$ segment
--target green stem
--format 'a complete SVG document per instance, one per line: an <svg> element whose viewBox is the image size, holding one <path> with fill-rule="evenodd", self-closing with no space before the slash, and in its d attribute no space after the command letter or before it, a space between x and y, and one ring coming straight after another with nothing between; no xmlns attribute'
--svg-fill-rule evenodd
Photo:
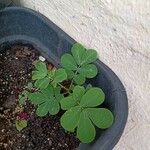
<svg viewBox="0 0 150 150"><path fill-rule="evenodd" d="M58 85L62 87L61 88L65 89L69 94L71 94L70 89L71 88L73 84L73 80L76 75L77 75L78 71L78 69L82 66L79 66L74 74L74 75L71 81L69 88L67 88L61 84L59 82Z"/></svg>
<svg viewBox="0 0 150 150"><path fill-rule="evenodd" d="M69 87L69 89L70 89L73 83L73 80L76 75L77 75L78 71L78 69L81 67L79 66L74 74L73 79L72 77L71 83Z"/></svg>
<svg viewBox="0 0 150 150"><path fill-rule="evenodd" d="M70 89L66 88L66 87L59 83L58 84L59 86L64 89L70 94L71 94L70 91Z"/></svg>

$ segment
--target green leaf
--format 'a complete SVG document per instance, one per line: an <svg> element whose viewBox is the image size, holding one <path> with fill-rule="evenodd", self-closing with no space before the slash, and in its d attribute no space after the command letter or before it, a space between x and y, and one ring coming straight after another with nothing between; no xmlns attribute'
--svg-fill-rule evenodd
<svg viewBox="0 0 150 150"><path fill-rule="evenodd" d="M76 75L73 79L74 80L76 84L81 85L83 85L84 84L86 80L85 77L80 74Z"/></svg>
<svg viewBox="0 0 150 150"><path fill-rule="evenodd" d="M89 113L89 116L93 123L99 128L104 129L108 128L113 124L114 118L112 112L110 110L103 108L87 108L87 112Z"/></svg>
<svg viewBox="0 0 150 150"><path fill-rule="evenodd" d="M46 102L45 102L39 105L36 111L36 114L40 117L46 116L48 114L49 110L49 104L50 106L49 101L48 101Z"/></svg>
<svg viewBox="0 0 150 150"><path fill-rule="evenodd" d="M27 100L29 93L27 90L24 90L20 96L19 94L19 103L20 105L24 105L26 100Z"/></svg>
<svg viewBox="0 0 150 150"><path fill-rule="evenodd" d="M28 99L24 96L20 96L19 100L19 104L22 105L24 105L26 100Z"/></svg>
<svg viewBox="0 0 150 150"><path fill-rule="evenodd" d="M50 115L55 115L59 112L60 108L59 101L56 100L58 99L54 99L50 101L49 106L49 111Z"/></svg>
<svg viewBox="0 0 150 150"><path fill-rule="evenodd" d="M63 68L56 70L55 75L54 82L58 83L63 81L67 79L67 72L66 74L65 69L61 69Z"/></svg>
<svg viewBox="0 0 150 150"><path fill-rule="evenodd" d="M81 102L80 101L85 92L85 88L82 86L78 86L78 85L74 87L73 92L73 97L77 102Z"/></svg>
<svg viewBox="0 0 150 150"><path fill-rule="evenodd" d="M80 64L85 65L91 63L95 61L96 61L97 57L97 52L95 50L91 49L87 50L84 54L82 58L82 63Z"/></svg>
<svg viewBox="0 0 150 150"><path fill-rule="evenodd" d="M15 122L16 127L19 132L25 128L27 127L27 120L16 120L16 124Z"/></svg>
<svg viewBox="0 0 150 150"><path fill-rule="evenodd" d="M56 88L58 83L54 81L52 81L51 84L54 88Z"/></svg>
<svg viewBox="0 0 150 150"><path fill-rule="evenodd" d="M32 93L30 93L28 99L29 97L29 100L33 103L31 104L37 105L42 103L45 102L45 99L42 93L36 92Z"/></svg>
<svg viewBox="0 0 150 150"><path fill-rule="evenodd" d="M44 62L38 61L35 65L36 71L33 71L32 74L32 80L36 80L41 79L47 76L47 71L46 64Z"/></svg>
<svg viewBox="0 0 150 150"><path fill-rule="evenodd" d="M77 69L77 65L72 55L70 54L64 54L61 58L61 63L64 68L70 70L76 70Z"/></svg>
<svg viewBox="0 0 150 150"><path fill-rule="evenodd" d="M86 50L85 49L81 44L77 43L75 43L72 48L71 51L73 56L75 60L78 65L81 65L83 54L84 54Z"/></svg>
<svg viewBox="0 0 150 150"><path fill-rule="evenodd" d="M32 82L29 82L26 87L26 89L30 90L34 87L33 86Z"/></svg>
<svg viewBox="0 0 150 150"><path fill-rule="evenodd" d="M45 116L49 113L52 115L54 115L58 113L60 109L60 108L59 104L57 100L53 98L50 99L43 103L39 105L36 111L36 114L41 117Z"/></svg>
<svg viewBox="0 0 150 150"><path fill-rule="evenodd" d="M71 108L72 107L76 106L77 105L77 101L75 98L74 100L72 96L69 96L64 98L60 101L61 107L63 110L67 110Z"/></svg>
<svg viewBox="0 0 150 150"><path fill-rule="evenodd" d="M90 90L92 87L91 83L90 85L89 83L86 87L86 91Z"/></svg>
<svg viewBox="0 0 150 150"><path fill-rule="evenodd" d="M80 104L82 107L95 107L103 103L105 98L104 92L99 88L90 88L92 89L88 90L82 98Z"/></svg>
<svg viewBox="0 0 150 150"><path fill-rule="evenodd" d="M47 88L47 87L49 84L50 83L50 79L46 77L47 78L40 79L35 82L35 87L40 88L38 89L43 89Z"/></svg>
<svg viewBox="0 0 150 150"><path fill-rule="evenodd" d="M78 106L81 99L85 92L85 88L81 86L75 86L73 90L73 94L70 96L64 98L60 101L61 107L63 110L67 110L71 108L72 107L76 106L77 104Z"/></svg>
<svg viewBox="0 0 150 150"><path fill-rule="evenodd" d="M58 113L60 109L58 98L58 96L56 99L55 94L53 87L51 85L47 85L49 86L45 89L43 89L39 92L35 92L29 95L29 98L33 104L38 105L38 107L36 111L36 114L41 117L47 115L49 112L52 115L54 115Z"/></svg>
<svg viewBox="0 0 150 150"><path fill-rule="evenodd" d="M92 78L96 76L98 72L97 67L93 64L87 64L89 65L82 66L80 70L79 69L79 73L80 73L84 76L88 78Z"/></svg>
<svg viewBox="0 0 150 150"><path fill-rule="evenodd" d="M26 90L25 89L22 93L22 95L26 97L27 99L29 92Z"/></svg>
<svg viewBox="0 0 150 150"><path fill-rule="evenodd" d="M41 73L38 71L32 71L32 80L36 80L44 78L46 76L45 73Z"/></svg>
<svg viewBox="0 0 150 150"><path fill-rule="evenodd" d="M51 79L49 80L53 80L54 79L56 70L54 69L52 70L48 70L48 77Z"/></svg>
<svg viewBox="0 0 150 150"><path fill-rule="evenodd" d="M41 91L42 95L43 93L45 97L48 98L55 96L54 95L54 90L53 86L49 84L47 88L46 89L42 89Z"/></svg>
<svg viewBox="0 0 150 150"><path fill-rule="evenodd" d="M73 90L75 86L74 84L71 84L69 89L71 90L69 91L73 91Z"/></svg>
<svg viewBox="0 0 150 150"><path fill-rule="evenodd" d="M61 125L64 129L68 131L72 131L77 127L81 112L81 108L78 106L74 106L76 107L73 107L64 113L63 116L62 115L60 122L61 120Z"/></svg>
<svg viewBox="0 0 150 150"><path fill-rule="evenodd" d="M46 63L39 61L36 63L35 62L35 67L38 71L42 72L46 72L47 75L47 70Z"/></svg>
<svg viewBox="0 0 150 150"><path fill-rule="evenodd" d="M56 100L59 102L65 97L60 93L61 89L62 88L58 87L57 88L56 87L54 91Z"/></svg>
<svg viewBox="0 0 150 150"><path fill-rule="evenodd" d="M95 137L96 133L95 128L92 123L87 114L83 111L80 116L79 125L78 123L77 132L77 136L81 142L85 143L89 143L93 141Z"/></svg>
<svg viewBox="0 0 150 150"><path fill-rule="evenodd" d="M68 79L72 79L74 76L74 72L70 70L67 70L66 68L67 77Z"/></svg>

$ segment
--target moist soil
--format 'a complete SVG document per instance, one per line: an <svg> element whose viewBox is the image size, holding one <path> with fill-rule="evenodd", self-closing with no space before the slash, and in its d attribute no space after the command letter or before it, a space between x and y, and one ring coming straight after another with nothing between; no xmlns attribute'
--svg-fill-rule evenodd
<svg viewBox="0 0 150 150"><path fill-rule="evenodd" d="M79 142L76 138L74 134L65 132L65 131L61 126L59 121L61 116L64 113L62 112L55 116L48 116L41 118L36 116L35 112L35 108L30 103L26 103L25 108L18 108L18 98L19 94L23 91L23 89L31 79L31 75L33 67L33 62L39 58L39 53L33 47L24 45L15 45L7 48L2 52L0 52L0 150L73 150L77 148L79 144ZM18 109L22 109L23 113L28 114L28 126L20 132L16 129L15 124L16 118L18 114Z"/></svg>

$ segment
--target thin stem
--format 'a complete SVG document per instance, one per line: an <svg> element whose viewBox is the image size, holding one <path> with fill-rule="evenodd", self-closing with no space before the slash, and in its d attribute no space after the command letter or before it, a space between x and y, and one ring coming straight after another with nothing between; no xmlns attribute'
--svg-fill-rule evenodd
<svg viewBox="0 0 150 150"><path fill-rule="evenodd" d="M69 90L72 86L74 77L76 76L78 72L78 68L80 68L80 66L79 66L74 74L73 79L72 77L71 83L69 87Z"/></svg>
<svg viewBox="0 0 150 150"><path fill-rule="evenodd" d="M60 86L62 86L60 87L64 89L70 94L71 94L70 91L70 89L66 88L66 87L59 83L57 84Z"/></svg>
<svg viewBox="0 0 150 150"><path fill-rule="evenodd" d="M58 85L62 87L61 88L65 89L69 94L71 94L70 89L71 88L73 84L73 80L76 75L77 75L78 71L78 69L82 66L79 66L74 74L74 75L71 81L69 88L67 88L61 84L59 82Z"/></svg>

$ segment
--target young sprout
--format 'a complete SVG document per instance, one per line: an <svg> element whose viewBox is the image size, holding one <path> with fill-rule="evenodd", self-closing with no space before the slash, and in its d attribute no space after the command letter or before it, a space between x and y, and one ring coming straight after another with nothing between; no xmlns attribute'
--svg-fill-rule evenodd
<svg viewBox="0 0 150 150"><path fill-rule="evenodd" d="M54 115L58 114L60 110L65 111L60 120L62 127L67 131L72 132L76 131L77 137L81 142L85 143L89 143L93 141L96 135L95 126L99 128L104 129L109 128L113 123L114 118L112 112L105 108L101 108L100 105L105 101L105 95L101 88L96 87L92 87L89 83L85 88L86 79L90 79L95 77L98 73L98 69L94 63L97 59L97 52L92 49L88 49L84 48L81 44L75 43L71 49L71 54L67 53L61 56L61 68L56 68L51 64L46 65L45 59L41 55L38 61L34 62L35 69L32 72L32 76L33 84L29 83L23 92L19 97L19 101L20 105L24 105L27 99L36 106L36 113L39 117L43 117L47 115ZM22 114L20 118L16 120L16 126L18 130L21 130L27 126L26 114ZM63 82L69 81L69 86L65 86Z"/></svg>

